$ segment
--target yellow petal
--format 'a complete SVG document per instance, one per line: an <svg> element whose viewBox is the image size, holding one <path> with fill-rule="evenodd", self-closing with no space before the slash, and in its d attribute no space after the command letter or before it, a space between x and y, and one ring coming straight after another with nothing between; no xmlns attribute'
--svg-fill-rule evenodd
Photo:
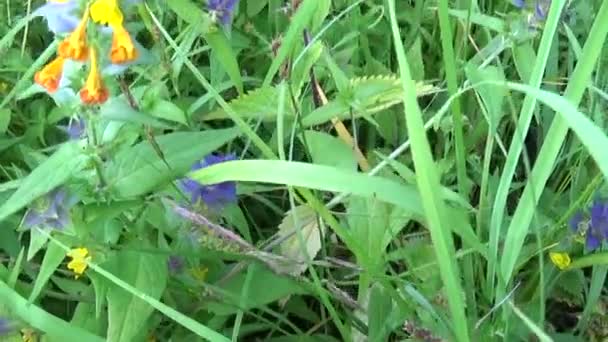
<svg viewBox="0 0 608 342"><path fill-rule="evenodd" d="M550 252L549 255L551 260L553 264L561 270L565 269L570 265L571 261L570 257L568 253L560 252Z"/></svg>

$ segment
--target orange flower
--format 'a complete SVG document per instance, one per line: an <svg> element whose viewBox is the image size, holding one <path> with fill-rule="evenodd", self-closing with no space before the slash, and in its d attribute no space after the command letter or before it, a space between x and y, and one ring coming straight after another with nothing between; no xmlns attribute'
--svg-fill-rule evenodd
<svg viewBox="0 0 608 342"><path fill-rule="evenodd" d="M58 53L62 57L84 62L88 56L87 37L86 30L88 21L89 11L87 7L81 20L75 30L59 44Z"/></svg>
<svg viewBox="0 0 608 342"><path fill-rule="evenodd" d="M121 25L113 25L112 27L114 31L112 45L110 55L111 62L114 64L121 64L135 60L138 56L138 52L134 45L132 40L129 34L125 28Z"/></svg>
<svg viewBox="0 0 608 342"><path fill-rule="evenodd" d="M106 88L100 75L98 67L97 54L95 48L90 48L89 52L91 63L90 71L84 87L80 92L80 96L82 101L87 104L102 104L108 99L109 95L108 89Z"/></svg>
<svg viewBox="0 0 608 342"><path fill-rule="evenodd" d="M54 93L58 88L62 73L65 60L62 56L57 56L54 60L49 63L42 69L36 73L34 78L35 82L43 87L50 93Z"/></svg>

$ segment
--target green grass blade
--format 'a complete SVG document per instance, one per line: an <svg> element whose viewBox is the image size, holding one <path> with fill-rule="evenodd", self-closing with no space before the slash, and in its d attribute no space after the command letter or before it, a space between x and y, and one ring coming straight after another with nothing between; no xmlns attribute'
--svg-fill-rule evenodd
<svg viewBox="0 0 608 342"><path fill-rule="evenodd" d="M522 248L524 240L535 211L536 206L547 181L553 170L557 157L568 131L567 115L560 115L555 117L546 135L546 139L541 148L536 161L507 231L503 258L501 264L501 273L507 284L511 279L516 260ZM594 22L583 49L582 57L577 64L566 89L564 97L570 105L579 103L589 82L593 70L595 66L608 32L608 20L604 19L608 17L608 1L604 0ZM559 112L562 108L558 107L554 109Z"/></svg>
<svg viewBox="0 0 608 342"><path fill-rule="evenodd" d="M389 0L389 14L393 38L395 46L401 81L404 92L403 102L405 107L405 114L408 132L410 137L414 164L417 171L417 181L424 209L435 251L440 272L445 288L451 315L455 337L459 341L469 341L469 336L463 296L463 290L460 283L458 267L455 261L455 252L451 233L445 224L445 210L443 201L438 195L440 187L439 179L425 132L422 114L417 102L415 82L412 80L409 66L397 24L394 0Z"/></svg>
<svg viewBox="0 0 608 342"><path fill-rule="evenodd" d="M523 149L524 138L527 134L536 105L536 99L532 96L526 96L523 104L505 163L502 172L492 211L490 223L490 257L488 261L487 277L488 283L487 289L493 289L494 285L496 270L496 260L498 260L498 248L501 229L503 223L507 199L515 171ZM536 60L528 84L533 87L538 88L541 84L544 72L558 26L561 13L564 4L564 0L553 1L551 7L537 54ZM502 258L503 265L506 259L514 256L508 254L508 250L505 248L505 254ZM511 262L515 263L515 259Z"/></svg>

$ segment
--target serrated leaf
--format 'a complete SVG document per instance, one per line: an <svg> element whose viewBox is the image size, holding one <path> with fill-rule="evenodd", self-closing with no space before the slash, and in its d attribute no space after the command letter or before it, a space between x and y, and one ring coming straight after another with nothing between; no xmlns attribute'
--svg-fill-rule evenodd
<svg viewBox="0 0 608 342"><path fill-rule="evenodd" d="M329 102L324 106L318 108L302 119L302 124L306 127L322 124L329 121L334 118L345 119L352 117L360 117L373 114L402 102L403 90L400 84L399 78L392 76L370 76L359 78L351 79L348 87L344 91L339 93L336 99ZM417 96L424 96L437 92L437 88L429 84L419 83L417 86Z"/></svg>
<svg viewBox="0 0 608 342"><path fill-rule="evenodd" d="M244 95L232 100L229 104L232 109L238 116L244 119L260 119L268 121L276 120L278 104L278 90L274 87L262 87L251 91ZM206 121L211 120L230 118L222 108L205 115L202 119ZM293 111L291 106L285 106L285 117L293 117Z"/></svg>
<svg viewBox="0 0 608 342"><path fill-rule="evenodd" d="M299 275L305 271L308 266L304 249L312 261L321 249L321 243L324 232L319 226L315 211L310 207L302 205L295 208L286 213L279 227L278 235L282 238L291 235L291 236L281 243L279 247L280 253L284 256L296 262L288 268L288 273L295 276ZM301 246L297 231L300 230L304 246Z"/></svg>
<svg viewBox="0 0 608 342"><path fill-rule="evenodd" d="M109 165L106 171L106 176L109 183L121 198L129 198L144 194L159 186L166 184L177 177L182 177L196 161L200 160L207 155L238 135L238 131L234 129L221 129L219 130L209 130L201 132L180 132L167 134L156 138L158 145L163 153L167 162L171 167L170 171L157 154L150 142L146 141L120 152Z"/></svg>

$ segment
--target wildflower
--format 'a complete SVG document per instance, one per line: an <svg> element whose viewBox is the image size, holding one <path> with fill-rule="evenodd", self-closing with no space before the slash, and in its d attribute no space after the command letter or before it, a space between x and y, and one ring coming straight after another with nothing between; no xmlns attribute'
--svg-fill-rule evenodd
<svg viewBox="0 0 608 342"><path fill-rule="evenodd" d="M92 19L95 23L106 25L106 24L114 27L118 25L122 25L123 21L123 15L117 2L117 0L96 0L91 6L90 15Z"/></svg>
<svg viewBox="0 0 608 342"><path fill-rule="evenodd" d="M190 178L186 178L180 181L181 188L186 192L190 194L192 203L195 204L201 199L208 207L217 207L230 202L235 202L237 198L236 191L236 182L225 182L209 185L203 185ZM236 159L235 154L231 154L223 156L209 155L201 161L196 163L192 166L191 171L195 171L211 165Z"/></svg>
<svg viewBox="0 0 608 342"><path fill-rule="evenodd" d="M34 78L35 82L45 88L49 93L53 93L57 91L63 70L65 60L62 56L57 56L54 60L49 63L42 69L36 73Z"/></svg>
<svg viewBox="0 0 608 342"><path fill-rule="evenodd" d="M10 333L12 329L12 325L10 321L8 319L1 317L0 318L0 336L6 335Z"/></svg>
<svg viewBox="0 0 608 342"><path fill-rule="evenodd" d="M239 0L208 0L207 7L213 18L219 18L220 22L224 25L229 25L232 19L233 14L236 6Z"/></svg>
<svg viewBox="0 0 608 342"><path fill-rule="evenodd" d="M91 64L89 74L84 87L80 92L80 96L82 101L87 104L101 104L105 102L109 97L109 93L102 80L99 70L97 58L97 54L95 49L91 47L89 52Z"/></svg>
<svg viewBox="0 0 608 342"><path fill-rule="evenodd" d="M174 255L170 255L168 259L167 264L168 268L171 273L180 273L183 269L184 265L184 261L182 257Z"/></svg>
<svg viewBox="0 0 608 342"><path fill-rule="evenodd" d="M89 252L87 248L81 247L82 248L77 248L70 250L66 255L71 258L71 260L66 267L71 270L75 273L75 279L79 278L84 272L88 266L88 263L90 260Z"/></svg>
<svg viewBox="0 0 608 342"><path fill-rule="evenodd" d="M40 7L33 12L33 16L41 16L45 18L47 22L49 30L55 34L59 34L71 32L78 26L79 19L73 14L78 7L78 2L75 0L48 0L46 4Z"/></svg>
<svg viewBox="0 0 608 342"><path fill-rule="evenodd" d="M41 227L49 227L53 229L63 230L70 222L70 215L69 211L71 206L75 203L74 198L69 198L65 190L59 188L52 191L46 195L36 200L33 206L26 213L24 217L24 228Z"/></svg>
<svg viewBox="0 0 608 342"><path fill-rule="evenodd" d="M512 4L516 7L523 10L525 9L531 12L529 16L529 22L533 24L537 24L545 20L547 16L549 8L551 4L551 0L538 0L534 1L534 4L530 6L526 6L526 0L512 0Z"/></svg>
<svg viewBox="0 0 608 342"><path fill-rule="evenodd" d="M88 21L88 8L84 10L84 14L80 22L73 32L61 42L58 48L58 53L60 56L82 62L86 61L88 54L87 38L86 29Z"/></svg>
<svg viewBox="0 0 608 342"><path fill-rule="evenodd" d="M61 129L63 129L71 140L77 140L83 138L86 134L86 122L84 118L79 118L75 119L71 119L67 126L60 126Z"/></svg>
<svg viewBox="0 0 608 342"><path fill-rule="evenodd" d="M569 254L564 252L550 252L549 255L551 260L553 264L561 270L567 269L571 262L571 260Z"/></svg>
<svg viewBox="0 0 608 342"><path fill-rule="evenodd" d="M571 218L569 223L572 230L581 236L585 236L585 243L588 250L592 251L600 247L603 241L608 239L608 202L595 201L590 210L590 219L584 219L583 214L579 212L577 213Z"/></svg>
<svg viewBox="0 0 608 342"><path fill-rule="evenodd" d="M134 45L132 40L128 32L123 25L116 25L112 27L114 32L113 34L112 47L111 46L110 58L111 62L115 64L122 64L127 62L134 61L138 56L138 52Z"/></svg>

